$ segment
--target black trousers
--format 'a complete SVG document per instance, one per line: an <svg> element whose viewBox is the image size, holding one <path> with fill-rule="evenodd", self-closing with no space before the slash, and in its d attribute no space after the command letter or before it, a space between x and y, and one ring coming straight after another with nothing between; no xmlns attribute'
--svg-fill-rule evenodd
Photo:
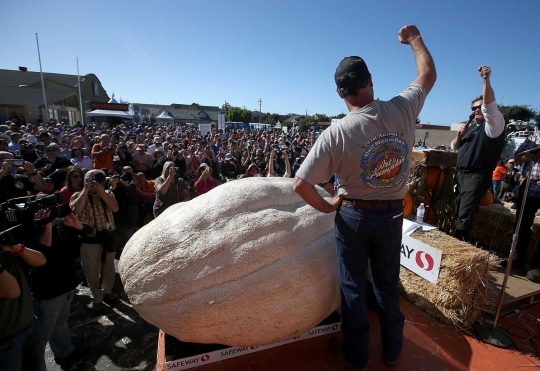
<svg viewBox="0 0 540 371"><path fill-rule="evenodd" d="M525 205L519 232L518 233L519 236L513 266L521 268L526 261L529 243L532 231L531 232L531 227L534 221L535 215L540 206L540 185L532 184L531 182ZM516 220L516 228L517 226L517 219L521 211L524 192L525 192L526 182L523 182L520 189L517 201ZM540 268L540 252L537 248L531 262L531 269Z"/></svg>
<svg viewBox="0 0 540 371"><path fill-rule="evenodd" d="M472 172L458 171L458 190L456 198L456 209L458 217L455 234L455 238L472 243L472 237L475 219L479 206L481 200L487 191L491 188L492 180L492 171Z"/></svg>

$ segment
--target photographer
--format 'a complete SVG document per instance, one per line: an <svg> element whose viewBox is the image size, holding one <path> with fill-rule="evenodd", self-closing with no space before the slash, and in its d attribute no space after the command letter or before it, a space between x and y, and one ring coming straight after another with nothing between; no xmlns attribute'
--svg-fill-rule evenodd
<svg viewBox="0 0 540 371"><path fill-rule="evenodd" d="M45 190L48 187L45 181L34 168L34 165L28 162L24 162L22 166L29 174L29 176L20 175L20 174L11 175L14 165L13 155L9 152L4 152L0 151L0 203L4 202L12 198L23 197L28 195L28 192Z"/></svg>
<svg viewBox="0 0 540 371"><path fill-rule="evenodd" d="M93 167L95 169L111 169L114 165L113 157L115 153L115 148L111 145L109 135L103 134L100 138L100 142L93 145L91 152L91 156L94 162Z"/></svg>
<svg viewBox="0 0 540 371"><path fill-rule="evenodd" d="M46 155L35 161L34 166L38 171L43 171L46 175L48 177L52 179L54 183L54 189L58 190L63 187L67 172L72 165L72 163L66 158L60 155L60 147L55 143L51 143L46 149Z"/></svg>
<svg viewBox="0 0 540 371"><path fill-rule="evenodd" d="M277 150L273 150L270 155L269 168L267 177L281 177L290 178L291 174L291 169L288 154L285 150L281 152ZM283 174L281 162L285 162L285 171ZM275 171L275 166L280 170Z"/></svg>
<svg viewBox="0 0 540 371"><path fill-rule="evenodd" d="M0 253L0 370L45 370L44 355L42 348L43 330L34 315L31 292L25 272L28 266L33 267L43 266L46 262L46 258L42 253L28 248L21 244L4 244Z"/></svg>
<svg viewBox="0 0 540 371"><path fill-rule="evenodd" d="M115 230L114 218L113 213L118 211L119 207L112 192L104 189L105 175L101 170L94 169L87 172L84 178L84 187L82 191L74 193L71 199L70 206L81 222L87 223L93 227L94 231L86 237L81 245L81 264L93 296L92 309L99 310L103 308L102 301L113 302L116 298L111 292L115 278L114 262L115 252L106 252L104 244L105 235ZM105 260L102 264L102 254L105 254ZM102 283L100 288L100 278L102 278Z"/></svg>
<svg viewBox="0 0 540 371"><path fill-rule="evenodd" d="M70 314L70 306L75 294L75 290L79 283L75 261L79 253L80 243L80 238L92 234L92 226L82 222L72 213L62 218L53 218L49 222L38 227L40 231L39 237L32 240L27 244L44 255L47 260L47 265L31 269L31 289L34 300L34 310L43 330L42 353L48 341L57 360L62 360L74 354L75 347L72 343L67 322ZM41 210L36 218L40 219L49 217L49 212Z"/></svg>
<svg viewBox="0 0 540 371"><path fill-rule="evenodd" d="M239 171L239 167L234 157L231 153L227 153L224 158L224 160L221 165L221 172L222 178L235 179L237 178L240 172Z"/></svg>
<svg viewBox="0 0 540 371"><path fill-rule="evenodd" d="M178 176L184 179L187 167L186 164L186 160L183 154L186 150L179 151L175 149L167 151L167 156L162 156L154 165L153 163L152 173L156 179L158 177L162 174L164 164L169 161L173 162L176 169L177 176Z"/></svg>
<svg viewBox="0 0 540 371"><path fill-rule="evenodd" d="M169 207L177 203L190 200L190 195L189 190L182 178L177 175L173 161L168 161L163 165L162 175L155 179L155 190L156 196L153 210L155 219L156 218Z"/></svg>

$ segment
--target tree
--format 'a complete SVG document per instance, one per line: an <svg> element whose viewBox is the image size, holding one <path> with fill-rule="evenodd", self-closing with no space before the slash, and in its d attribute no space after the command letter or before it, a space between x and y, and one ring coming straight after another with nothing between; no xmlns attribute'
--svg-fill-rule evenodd
<svg viewBox="0 0 540 371"><path fill-rule="evenodd" d="M316 122L330 122L330 119L327 115L323 114L316 114L314 115L317 119Z"/></svg>
<svg viewBox="0 0 540 371"><path fill-rule="evenodd" d="M232 107L227 111L225 116L227 122L242 122L247 124L251 122L252 122L252 115L251 111L244 108L236 107Z"/></svg>
<svg viewBox="0 0 540 371"><path fill-rule="evenodd" d="M506 123L509 123L511 119L518 121L523 121L528 122L536 116L536 112L524 105L511 105L513 106L498 105L499 109L503 115Z"/></svg>
<svg viewBox="0 0 540 371"><path fill-rule="evenodd" d="M308 116L301 119L298 124L299 131L302 132L308 131L310 128L310 123L311 121L309 116Z"/></svg>

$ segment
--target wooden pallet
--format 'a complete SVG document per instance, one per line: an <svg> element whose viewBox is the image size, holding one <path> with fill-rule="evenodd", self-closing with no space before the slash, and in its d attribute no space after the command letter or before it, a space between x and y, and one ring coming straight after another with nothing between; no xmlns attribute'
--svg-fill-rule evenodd
<svg viewBox="0 0 540 371"><path fill-rule="evenodd" d="M501 316L505 316L514 312L515 309L527 307L536 303L540 302L540 284L532 282L526 279L525 276L520 274L511 272L511 273L508 279L501 312ZM500 268L492 274L493 279L490 283L495 292L499 295L506 271L504 268ZM489 308L485 311L491 314L495 314L497 308Z"/></svg>

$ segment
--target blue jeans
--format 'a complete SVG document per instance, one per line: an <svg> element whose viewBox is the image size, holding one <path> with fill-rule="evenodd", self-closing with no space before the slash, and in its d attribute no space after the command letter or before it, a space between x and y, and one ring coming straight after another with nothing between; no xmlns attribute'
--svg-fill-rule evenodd
<svg viewBox="0 0 540 371"><path fill-rule="evenodd" d="M492 189L494 197L494 198L498 198L498 197L501 187L502 180L492 180Z"/></svg>
<svg viewBox="0 0 540 371"><path fill-rule="evenodd" d="M43 352L48 341L52 350L56 358L64 358L68 356L75 350L75 346L72 344L68 324L71 303L74 297L74 290L51 299L43 300L34 300L34 311L43 329Z"/></svg>
<svg viewBox="0 0 540 371"><path fill-rule="evenodd" d="M367 317L366 298L368 259L371 263L372 276L375 295L382 309L378 312L384 356L391 359L398 358L402 348L404 317L400 310L398 284L399 277L403 216L403 209L386 211L360 210L342 207L335 217L335 235L337 248L338 270L341 285L342 317L342 329L344 337L344 355L355 367L364 367L368 361L369 335L369 325Z"/></svg>
<svg viewBox="0 0 540 371"><path fill-rule="evenodd" d="M43 336L42 328L35 317L28 327L16 333L8 340L0 344L0 371L18 371L22 370L35 371L45 371L44 353L41 348Z"/></svg>

